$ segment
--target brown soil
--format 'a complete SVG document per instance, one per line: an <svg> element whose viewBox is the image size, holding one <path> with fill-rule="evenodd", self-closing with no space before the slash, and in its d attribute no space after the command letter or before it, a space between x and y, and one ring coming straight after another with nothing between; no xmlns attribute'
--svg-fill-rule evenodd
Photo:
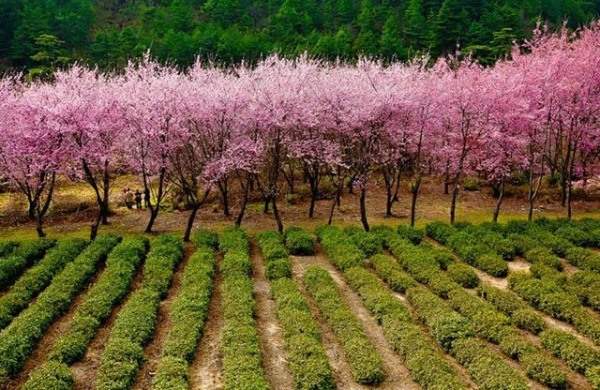
<svg viewBox="0 0 600 390"><path fill-rule="evenodd" d="M330 274L336 283L346 303L360 322L367 335L383 359L386 375L386 379L377 387L383 389L418 389L419 387L412 379L408 370L403 364L402 360L394 351L385 338L381 328L363 305L360 298L346 283L339 271L320 253L315 256L305 257L294 257L295 268L299 268L302 274L306 266L311 265L318 265L326 269Z"/></svg>
<svg viewBox="0 0 600 390"><path fill-rule="evenodd" d="M190 386L192 389L213 390L219 390L223 389L222 369L222 356L220 350L221 336L221 332L223 325L222 296L222 274L219 267L219 263L223 260L220 254L217 258L217 266L214 281L213 290L206 322L203 331L203 336L199 344L194 361L192 363L190 370Z"/></svg>
<svg viewBox="0 0 600 390"><path fill-rule="evenodd" d="M510 272L516 272L529 271L531 264L525 261L523 258L518 257L507 263Z"/></svg>
<svg viewBox="0 0 600 390"><path fill-rule="evenodd" d="M130 287L128 295L122 300L120 304L116 305L113 309L110 316L101 328L97 331L95 336L90 343L82 360L73 364L71 367L74 379L74 389L79 390L90 390L94 389L97 371L100 364L100 359L111 330L113 324L120 310L127 300L130 295L140 286L143 276L143 264L141 264Z"/></svg>
<svg viewBox="0 0 600 390"><path fill-rule="evenodd" d="M20 388L29 378L30 373L37 367L46 361L48 353L51 351L56 341L69 327L75 313L78 307L83 301L88 291L93 285L104 269L105 265L103 261L100 265L97 272L88 283L84 290L78 294L70 306L67 312L58 319L45 331L43 336L26 362L19 374L5 385L7 389L13 389Z"/></svg>
<svg viewBox="0 0 600 390"><path fill-rule="evenodd" d="M285 390L294 388L294 381L291 373L287 365L285 346L282 331L277 320L275 303L270 294L270 286L265 274L265 265L262 257L259 253L259 249L254 245L251 246L251 256L253 265L254 287L254 293L256 304L256 324L259 336L262 359L263 366L267 375L268 380L272 389L280 390Z"/></svg>
<svg viewBox="0 0 600 390"><path fill-rule="evenodd" d="M134 389L142 390L150 388L161 356L162 346L167 335L171 327L170 308L173 301L177 296L180 289L184 271L194 250L193 246L187 245L185 248L184 257L178 266L172 278L171 285L164 300L160 303L155 331L152 339L144 349L144 353L145 361L138 373Z"/></svg>

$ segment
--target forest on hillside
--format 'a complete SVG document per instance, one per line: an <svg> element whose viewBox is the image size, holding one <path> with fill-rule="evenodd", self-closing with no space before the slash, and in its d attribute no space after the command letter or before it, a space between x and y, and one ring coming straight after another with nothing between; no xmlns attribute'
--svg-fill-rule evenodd
<svg viewBox="0 0 600 390"><path fill-rule="evenodd" d="M513 41L527 38L539 20L555 28L567 21L568 27L575 28L597 17L600 12L600 0L0 0L0 70L16 69L45 74L62 65L78 61L99 65L100 69L115 69L123 66L129 58L140 56L148 51L159 60L185 66L192 64L196 57L225 64L247 61L252 63L270 53L294 56L305 52L320 58L350 60L362 55L390 60L405 60L427 51L434 57L454 52L471 53L483 63L490 63L507 52Z"/></svg>

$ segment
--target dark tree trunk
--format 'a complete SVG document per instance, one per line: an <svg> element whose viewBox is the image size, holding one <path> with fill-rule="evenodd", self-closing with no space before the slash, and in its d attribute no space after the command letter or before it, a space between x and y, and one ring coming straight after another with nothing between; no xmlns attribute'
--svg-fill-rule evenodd
<svg viewBox="0 0 600 390"><path fill-rule="evenodd" d="M416 210L417 200L420 189L421 182L421 178L420 177L416 178L415 183L411 189L411 210L410 223L413 228L415 226L416 218Z"/></svg>
<svg viewBox="0 0 600 390"><path fill-rule="evenodd" d="M99 212L97 217L93 223L92 223L90 231L90 240L95 240L97 236L100 223L101 223L102 218L102 214Z"/></svg>
<svg viewBox="0 0 600 390"><path fill-rule="evenodd" d="M453 188L451 201L450 218L450 223L453 224L455 223L456 215L456 205L459 192L459 187L458 182L459 181L455 182Z"/></svg>
<svg viewBox="0 0 600 390"><path fill-rule="evenodd" d="M270 197L264 197L264 205L263 212L264 214L268 214L269 212L269 205L271 200Z"/></svg>
<svg viewBox="0 0 600 390"><path fill-rule="evenodd" d="M500 184L498 192L498 196L495 207L493 215L493 223L497 223L500 212L501 205L504 197L504 194L505 184L503 180Z"/></svg>
<svg viewBox="0 0 600 390"><path fill-rule="evenodd" d="M253 181L249 179L248 179L246 184L244 187L242 184L243 190L244 190L239 212L236 218L235 225L235 226L240 227L244 216L248 201L250 189L252 188L252 185Z"/></svg>
<svg viewBox="0 0 600 390"><path fill-rule="evenodd" d="M147 225L145 229L145 233L152 233L153 226L158 215L158 210L159 210L157 206L156 206L149 208L150 212L150 217Z"/></svg>
<svg viewBox="0 0 600 390"><path fill-rule="evenodd" d="M228 180L227 178L218 182L218 186L221 196L221 201L223 206L223 210L224 216L228 217L231 215L229 205L229 195Z"/></svg>
<svg viewBox="0 0 600 390"><path fill-rule="evenodd" d="M99 205L100 206L101 216L102 217L101 221L102 225L108 225L108 217L110 212L109 205L109 197L110 175L108 169L108 161L105 162L103 177L103 197Z"/></svg>
<svg viewBox="0 0 600 390"><path fill-rule="evenodd" d="M191 213L188 219L184 235L184 242L189 242L190 240L191 233L196 216L200 206L198 203L195 203L192 208Z"/></svg>
<svg viewBox="0 0 600 390"><path fill-rule="evenodd" d="M164 193L164 184L166 172L163 168L159 174L158 189L156 198L156 202L153 206L150 196L147 205L150 212L150 217L144 233L151 233L154 224L157 217L159 213L162 200ZM145 192L149 192L150 188L145 179Z"/></svg>
<svg viewBox="0 0 600 390"><path fill-rule="evenodd" d="M277 206L276 202L276 198L274 195L272 198L272 202L273 214L277 224L277 228L280 233L283 233L284 227Z"/></svg>
<svg viewBox="0 0 600 390"><path fill-rule="evenodd" d="M366 190L365 188L361 188L360 197L360 214L361 222L365 231L369 231L370 229L367 218L366 203Z"/></svg>

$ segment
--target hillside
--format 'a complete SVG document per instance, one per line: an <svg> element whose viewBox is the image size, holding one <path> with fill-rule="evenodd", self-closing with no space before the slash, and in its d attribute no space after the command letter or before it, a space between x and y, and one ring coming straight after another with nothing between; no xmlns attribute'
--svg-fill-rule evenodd
<svg viewBox="0 0 600 390"><path fill-rule="evenodd" d="M149 49L157 58L184 66L193 62L196 55L218 62L233 63L243 60L253 61L271 52L293 55L305 52L327 59L354 58L359 55L378 56L388 59L407 59L421 52L430 51L433 57L454 52L458 43L462 52L472 52L485 64L504 54L513 40L525 38L534 27L538 18L558 27L565 18L571 28L588 22L600 13L600 0L287 0L3 0L0 4L0 69L22 69L54 67L77 60L97 64L103 68L120 67L130 56L140 56Z"/></svg>

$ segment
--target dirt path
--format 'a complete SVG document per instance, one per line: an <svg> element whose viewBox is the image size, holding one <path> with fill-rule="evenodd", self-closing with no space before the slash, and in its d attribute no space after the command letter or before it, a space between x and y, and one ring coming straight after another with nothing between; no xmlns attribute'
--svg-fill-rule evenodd
<svg viewBox="0 0 600 390"><path fill-rule="evenodd" d="M306 267L310 265L317 265L326 269L330 274L336 283L344 299L360 322L369 338L383 359L384 367L386 374L386 379L377 387L383 389L419 389L419 387L412 379L408 370L404 365L401 359L389 344L385 338L382 329L364 306L360 297L348 286L340 272L321 254L318 252L316 256L304 257L293 257L294 267L299 269L299 273L303 273Z"/></svg>
<svg viewBox="0 0 600 390"><path fill-rule="evenodd" d="M194 360L191 365L190 372L190 388L194 389L211 390L219 390L223 389L222 369L222 356L220 350L221 336L221 332L223 325L222 298L222 274L220 270L220 263L222 260L222 255L218 255L213 288L207 319L204 327L202 335Z"/></svg>
<svg viewBox="0 0 600 390"><path fill-rule="evenodd" d="M93 285L104 270L105 266L103 261L98 267L98 271L90 280L87 285L76 297L71 304L67 312L56 320L44 333L43 336L26 362L19 374L6 384L6 389L16 389L21 387L27 380L32 371L47 360L47 356L50 351L61 334L63 334L68 328L78 307L82 302L89 290Z"/></svg>
<svg viewBox="0 0 600 390"><path fill-rule="evenodd" d="M79 390L90 390L94 388L98 367L99 369L101 355L110 334L110 331L118 313L122 307L131 295L141 284L143 276L143 271L144 261L139 266L133 281L131 284L128 295L116 306L113 309L110 316L98 330L95 336L90 343L83 358L71 366L71 370L74 378L74 389Z"/></svg>
<svg viewBox="0 0 600 390"><path fill-rule="evenodd" d="M186 245L184 252L184 258L180 261L174 274L168 291L165 299L161 302L159 307L156 326L152 340L145 346L144 351L145 361L138 373L133 389L142 390L151 388L153 377L155 374L161 356L162 346L167 335L171 327L170 308L173 301L177 296L181 287L181 283L185 269L194 250L194 246Z"/></svg>
<svg viewBox="0 0 600 390"><path fill-rule="evenodd" d="M519 257L515 257L512 261L507 262L508 267L510 272L516 272L529 271L531 264L525 261L523 258Z"/></svg>
<svg viewBox="0 0 600 390"><path fill-rule="evenodd" d="M256 303L256 323L259 336L263 364L267 377L272 389L279 390L286 390L294 388L293 376L289 370L287 363L285 347L282 331L277 319L275 303L270 294L270 285L265 274L265 266L264 261L255 244L251 245L251 257L253 265L254 287L254 292Z"/></svg>

